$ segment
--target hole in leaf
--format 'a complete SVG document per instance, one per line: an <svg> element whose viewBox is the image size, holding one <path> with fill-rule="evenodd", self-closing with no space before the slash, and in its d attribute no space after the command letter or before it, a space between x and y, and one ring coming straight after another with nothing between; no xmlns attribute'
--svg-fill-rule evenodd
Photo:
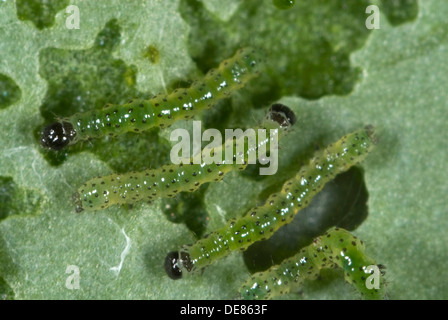
<svg viewBox="0 0 448 320"><path fill-rule="evenodd" d="M0 221L8 217L15 215L34 215L39 213L41 204L43 203L44 197L39 192L32 190L19 188L12 178L8 177L0 177Z"/></svg>
<svg viewBox="0 0 448 320"><path fill-rule="evenodd" d="M28 20L32 22L39 30L52 26L54 24L55 18L56 13L64 8L69 5L69 0L16 0L17 15L20 20Z"/></svg>
<svg viewBox="0 0 448 320"><path fill-rule="evenodd" d="M0 109L3 109L16 102L21 98L21 91L20 89L14 81L9 77L5 75L1 74L0 75Z"/></svg>
<svg viewBox="0 0 448 320"><path fill-rule="evenodd" d="M163 199L161 207L164 214L171 222L178 223L184 223L199 239L204 233L208 219L208 214L205 209L203 201L204 193L208 186L208 184L204 184L196 191L192 193L188 192L181 192L176 197Z"/></svg>
<svg viewBox="0 0 448 320"><path fill-rule="evenodd" d="M138 92L135 86L137 72L135 67L126 65L122 60L118 60L113 57L113 51L120 41L120 27L116 19L111 19L98 34L93 47L85 50L64 50L53 48L48 48L41 51L40 56L40 74L48 83L48 91L40 109L46 125L58 119L70 116L76 113L104 108L105 103L122 104L135 97L146 98L150 96ZM69 155L88 150L98 155L99 158L106 162L117 172L125 172L158 166L166 161L169 154L169 146L158 138L158 128L139 134L127 133L116 138L106 137L84 141L70 147L57 152L49 151L39 148L49 163L55 166L61 165ZM34 130L36 143L40 145L41 130L46 126L42 125Z"/></svg>
<svg viewBox="0 0 448 320"><path fill-rule="evenodd" d="M12 289L5 280L1 277L0 278L0 300L14 300L14 292Z"/></svg>
<svg viewBox="0 0 448 320"><path fill-rule="evenodd" d="M416 19L418 15L419 9L418 0L382 0L381 3L381 11L383 11L387 17L390 23L395 26L408 22L410 22Z"/></svg>

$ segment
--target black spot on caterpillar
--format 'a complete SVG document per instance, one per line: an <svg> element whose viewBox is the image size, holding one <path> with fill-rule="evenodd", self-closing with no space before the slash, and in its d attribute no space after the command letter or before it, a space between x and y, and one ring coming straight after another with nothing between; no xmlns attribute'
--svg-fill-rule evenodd
<svg viewBox="0 0 448 320"><path fill-rule="evenodd" d="M281 191L270 196L264 205L255 207L249 211L242 218L229 220L225 227L214 231L192 245L186 245L181 248L179 259L171 264L183 272L189 273L200 269L229 254L233 251L246 249L254 242L270 238L279 227L291 222L296 214L302 209L308 206L311 200L324 186L328 182L335 178L338 174L346 171L354 165L362 161L372 149L376 141L372 127L368 126L363 129L354 132L343 137L323 150L317 152L312 160L297 173L295 177L285 182ZM170 275L171 271L166 269L167 274Z"/></svg>
<svg viewBox="0 0 448 320"><path fill-rule="evenodd" d="M212 69L207 73L202 81L196 81L189 88L177 89L167 95L158 95L148 100L134 99L123 105L108 105L103 109L76 114L68 118L49 125L43 131L41 139L42 146L54 150L59 150L78 141L90 138L96 138L106 135L114 136L128 132L141 132L157 126L162 128L167 127L179 119L187 119L191 118L202 110L209 108L221 99L228 97L232 92L241 88L252 78L259 74L262 61L259 53L251 48L245 48L237 51L234 57L223 61L217 69Z"/></svg>
<svg viewBox="0 0 448 320"><path fill-rule="evenodd" d="M385 299L385 286L381 278L382 265L377 265L374 260L365 254L365 247L362 241L345 230L338 228L332 228L324 234L314 240L312 244L302 249L299 253L266 271L255 273L244 283L239 292L243 299L269 299L299 289L306 279L316 279L319 275L321 269L337 267L343 269L345 278L365 299ZM370 279L372 270L378 271L377 279ZM368 282L372 284L371 280L378 281L374 287L368 287Z"/></svg>
<svg viewBox="0 0 448 320"><path fill-rule="evenodd" d="M270 133L263 137L258 136L256 148L248 148L244 135L236 139L232 138L234 151L238 145L245 145L244 150L246 150L244 154L233 153L236 158L229 162L223 157L221 162L207 164L203 162L196 164L192 160L186 164L172 164L163 166L157 169L151 169L140 172L132 172L124 174L114 174L95 178L90 180L80 187L73 197L76 204L76 211L104 209L112 205L121 204L130 204L140 201L151 202L162 197L173 197L182 192L195 192L203 183L221 181L228 172L245 169L250 158L257 153L259 145L268 148L271 141L284 135L295 121L295 115L289 108L281 104L273 104L259 129L271 129ZM226 149L226 142L223 145L212 150L216 152ZM260 131L254 130L257 136Z"/></svg>

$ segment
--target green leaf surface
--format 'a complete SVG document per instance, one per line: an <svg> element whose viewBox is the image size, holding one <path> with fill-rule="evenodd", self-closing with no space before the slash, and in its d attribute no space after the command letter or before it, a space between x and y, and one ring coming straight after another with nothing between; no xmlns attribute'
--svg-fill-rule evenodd
<svg viewBox="0 0 448 320"><path fill-rule="evenodd" d="M446 262L448 258L447 180L445 174L448 144L446 134L448 86L448 3L440 0L410 1L351 1L297 1L290 10L278 10L270 0L234 2L226 7L223 1L162 1L74 0L69 2L80 9L80 29L66 29L66 10L50 4L45 10L45 21L36 19L40 9L27 7L25 20L21 14L26 1L0 1L0 88L15 98L1 100L0 119L0 292L0 299L232 299L251 269L241 253L236 253L196 274L174 282L165 275L162 262L167 253L195 240L197 234L222 226L228 218L242 214L253 205L261 203L288 178L294 175L316 147L323 147L349 132L370 123L376 127L381 142L362 165L365 187L368 193L368 215L353 233L365 241L368 253L385 266L389 297L393 299L447 299L448 293ZM280 101L293 109L298 119L294 130L280 142L278 174L260 178L255 167L227 176L224 181L201 188L197 197L182 197L180 217L170 217L164 201L136 205L132 208L114 207L100 212L75 214L71 196L80 184L93 177L112 172L158 166L168 161L170 129L83 144L52 159L39 145L38 129L55 117L101 107L106 102L123 102L136 95L146 97L186 85L230 55L239 46L253 45L267 53L266 72L247 87L202 116L208 127L229 128L255 125L272 101ZM358 299L357 295L336 270L322 273L322 280L307 283L301 291L281 298L287 299ZM365 29L366 6L377 3L381 10L381 28L371 31ZM71 266L78 267L80 276L79 289L70 289ZM278 231L282 240L299 241L291 235L298 228L283 228ZM184 219L186 207L198 214L198 219ZM189 127L189 122L181 122L172 127Z"/></svg>

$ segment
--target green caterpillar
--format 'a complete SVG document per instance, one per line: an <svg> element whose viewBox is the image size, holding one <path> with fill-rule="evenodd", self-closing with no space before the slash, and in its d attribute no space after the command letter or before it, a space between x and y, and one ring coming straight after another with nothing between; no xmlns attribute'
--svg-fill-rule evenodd
<svg viewBox="0 0 448 320"><path fill-rule="evenodd" d="M338 267L343 269L345 279L366 299L384 299L386 290L383 281L380 280L382 265L377 265L374 260L365 254L365 247L362 241L345 230L338 228L332 228L323 235L315 239L312 244L304 248L296 255L288 259L264 272L255 273L244 283L239 292L243 299L268 299L291 292L300 288L306 279L317 279L320 269ZM377 270L376 278L371 274ZM371 280L378 281L372 285Z"/></svg>
<svg viewBox="0 0 448 320"><path fill-rule="evenodd" d="M272 194L263 206L258 206L252 209L239 219L230 219L224 228L214 231L192 245L184 245L181 250L168 253L165 260L165 269L169 277L173 279L180 279L185 272L190 273L202 268L225 256L236 250L244 250L256 241L264 240L272 236L276 230L282 226L291 222L298 211L308 206L312 198L322 189L325 184L333 179L338 174L347 170L352 166L362 161L372 149L376 141L372 127L368 126L363 129L354 132L345 136L335 143L330 145L324 150L317 152L308 165L303 167L294 178L287 181L280 192Z"/></svg>
<svg viewBox="0 0 448 320"><path fill-rule="evenodd" d="M180 192L192 192L198 189L204 183L222 180L228 172L236 170L244 170L248 164L248 159L257 152L260 146L268 147L272 140L283 136L290 126L294 124L296 120L294 113L287 107L281 104L273 104L259 129L269 129L270 133L263 140L259 137L255 148L249 148L244 135L233 140L233 160L229 162L223 157L221 162L206 164L202 162L196 165L192 160L185 164L172 164L163 166L157 169L151 169L140 172L134 172L123 174L115 174L94 178L82 185L74 195L74 200L76 204L76 211L80 213L83 209L90 210L104 209L114 204L130 204L144 200L149 202L161 197L174 197ZM246 145L244 154L238 154L235 150L238 145ZM216 152L226 149L226 142L212 151Z"/></svg>
<svg viewBox="0 0 448 320"><path fill-rule="evenodd" d="M252 78L259 74L262 63L261 55L251 47L238 50L234 57L223 61L217 69L210 70L205 76L203 80L194 82L190 88L177 89L168 95L158 95L148 100L134 99L123 105L107 105L104 109L80 113L49 125L42 131L41 143L43 147L54 150L60 150L67 146L89 138L96 138L106 135L114 136L128 132L141 132L156 126L163 128L169 126L179 119L190 119L202 110L209 108L220 100L229 96L232 92L241 88Z"/></svg>

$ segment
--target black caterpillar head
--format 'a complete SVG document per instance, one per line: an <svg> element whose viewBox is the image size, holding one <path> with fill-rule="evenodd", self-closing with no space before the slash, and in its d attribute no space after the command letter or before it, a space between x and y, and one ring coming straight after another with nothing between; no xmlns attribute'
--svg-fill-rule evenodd
<svg viewBox="0 0 448 320"><path fill-rule="evenodd" d="M288 127L294 125L296 121L296 117L293 111L288 107L282 104L276 103L278 104L273 104L270 109L269 114L270 119L279 123L281 127Z"/></svg>
<svg viewBox="0 0 448 320"><path fill-rule="evenodd" d="M165 271L170 278L174 280L177 280L182 278L182 270L178 267L179 254L177 251L173 251L168 253L165 259L164 266Z"/></svg>
<svg viewBox="0 0 448 320"><path fill-rule="evenodd" d="M173 280L177 280L182 278L182 269L178 266L181 265L184 267L186 271L191 271L193 266L190 259L190 255L186 252L181 252L179 258L179 252L175 251L168 253L165 259L164 268L168 276Z"/></svg>
<svg viewBox="0 0 448 320"><path fill-rule="evenodd" d="M47 126L43 131L41 139L41 145L46 148L57 151L62 149L68 145L76 136L76 132L71 124L67 122L57 122Z"/></svg>

